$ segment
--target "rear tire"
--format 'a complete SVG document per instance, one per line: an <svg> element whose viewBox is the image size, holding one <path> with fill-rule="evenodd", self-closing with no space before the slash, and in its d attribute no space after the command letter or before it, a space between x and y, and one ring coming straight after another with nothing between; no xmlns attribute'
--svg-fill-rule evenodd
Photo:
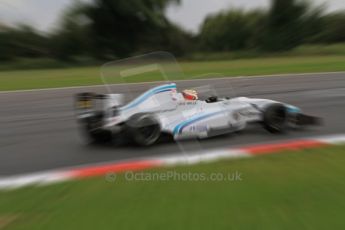
<svg viewBox="0 0 345 230"><path fill-rule="evenodd" d="M126 129L129 136L134 142L136 144L142 146L148 146L153 144L157 142L157 141L161 135L161 128L159 123L152 115L148 114L134 114L126 123Z"/></svg>
<svg viewBox="0 0 345 230"><path fill-rule="evenodd" d="M285 131L286 131L287 121L287 112L285 106L277 103L278 104L273 104L267 107L267 108L264 112L263 117L263 121L265 129L272 133L281 133Z"/></svg>

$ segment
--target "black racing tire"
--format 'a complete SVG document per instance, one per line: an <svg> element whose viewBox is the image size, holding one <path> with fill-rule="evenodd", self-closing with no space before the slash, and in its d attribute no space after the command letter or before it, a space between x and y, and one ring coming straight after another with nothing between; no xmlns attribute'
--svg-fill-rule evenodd
<svg viewBox="0 0 345 230"><path fill-rule="evenodd" d="M265 129L272 133L282 133L286 131L288 118L286 108L284 105L277 103L275 104L269 105L265 110L263 116L263 122Z"/></svg>
<svg viewBox="0 0 345 230"><path fill-rule="evenodd" d="M134 142L136 144L140 146L149 146L157 142L161 135L161 128L159 123L155 117L149 114L146 114L142 113L140 114L136 114L129 118L125 125L125 129L128 135Z"/></svg>

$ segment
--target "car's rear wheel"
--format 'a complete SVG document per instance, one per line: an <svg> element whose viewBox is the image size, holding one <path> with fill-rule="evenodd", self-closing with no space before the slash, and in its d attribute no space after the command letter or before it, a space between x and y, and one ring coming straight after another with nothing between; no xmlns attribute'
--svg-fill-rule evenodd
<svg viewBox="0 0 345 230"><path fill-rule="evenodd" d="M267 107L263 115L263 121L265 129L272 133L281 133L285 131L286 131L287 123L287 113L286 108L284 105L277 103L278 104L273 104Z"/></svg>
<svg viewBox="0 0 345 230"><path fill-rule="evenodd" d="M148 146L154 144L159 138L161 134L161 128L159 122L152 115L148 114L136 114L131 117L126 123L126 129L129 136L136 144L143 146Z"/></svg>

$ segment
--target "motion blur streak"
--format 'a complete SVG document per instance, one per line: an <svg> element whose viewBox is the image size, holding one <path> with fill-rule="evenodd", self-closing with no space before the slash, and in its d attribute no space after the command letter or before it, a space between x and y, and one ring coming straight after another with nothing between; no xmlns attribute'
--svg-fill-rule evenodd
<svg viewBox="0 0 345 230"><path fill-rule="evenodd" d="M5 190L16 189L25 186L38 184L39 185L45 185L58 182L76 179L80 179L111 174L119 173L127 171L135 171L167 166L178 165L189 165L208 162L211 162L223 159L229 159L249 157L253 157L259 154L267 154L278 153L284 150L298 150L321 147L341 143L339 144L345 143L345 135L333 135L335 136L316 137L315 139L305 140L296 140L279 143L265 143L241 148L227 149L219 149L181 154L177 153L171 155L167 157L152 157L129 161L127 162L111 163L107 163L74 168L70 169L16 176L0 178L0 188Z"/></svg>
<svg viewBox="0 0 345 230"><path fill-rule="evenodd" d="M86 90L82 88L71 89L9 93L0 95L1 112L0 149L0 176L8 176L75 166L75 165L94 164L98 162L130 160L134 158L153 156L166 156L180 151L179 146L172 142L140 149L129 146L87 146L80 141L73 112L73 94ZM182 142L183 147L196 151L200 149L209 150L228 147L229 145L233 147L265 142L304 138L306 136L315 136L345 133L345 125L343 121L343 115L345 111L345 73L332 73L300 76L289 75L277 77L257 78L215 79L177 82L177 87L181 89L206 85L210 85L216 89L219 96L249 96L273 99L293 104L303 108L305 112L324 118L324 125L320 127L293 132L282 135L272 135L259 128L254 127L237 135L228 135L201 141L196 147L194 142ZM130 89L134 97L157 83L143 84L120 85L115 88L118 93L126 92L126 86ZM88 87L86 91L104 92L104 87L99 86L94 88ZM235 88L235 92L230 90Z"/></svg>
<svg viewBox="0 0 345 230"><path fill-rule="evenodd" d="M161 162L158 160L141 160L136 161L133 161L129 162L112 164L108 165L103 165L78 169L76 169L71 171L71 177L80 178L103 175L109 172L117 173L117 172L142 170L150 168L161 165Z"/></svg>
<svg viewBox="0 0 345 230"><path fill-rule="evenodd" d="M254 155L265 154L274 152L278 151L282 149L287 150L296 150L308 148L312 148L322 146L328 144L319 141L309 140L300 140L298 141L287 142L281 143L264 145L244 148L247 151Z"/></svg>

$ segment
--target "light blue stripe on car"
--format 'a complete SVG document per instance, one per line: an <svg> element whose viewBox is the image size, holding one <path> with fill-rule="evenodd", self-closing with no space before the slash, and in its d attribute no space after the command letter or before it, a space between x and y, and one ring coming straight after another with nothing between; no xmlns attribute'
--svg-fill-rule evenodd
<svg viewBox="0 0 345 230"><path fill-rule="evenodd" d="M182 132L184 128L194 123L207 118L224 113L224 111L218 111L216 112L208 113L200 115L199 114L190 118L185 121L180 123L174 128L173 133L174 135L178 134Z"/></svg>
<svg viewBox="0 0 345 230"><path fill-rule="evenodd" d="M164 85L156 87L151 89L134 100L125 106L119 109L122 110L126 110L134 107L140 104L150 97L151 96L162 92L171 91L172 89L176 89L176 84L171 84L167 85Z"/></svg>
<svg viewBox="0 0 345 230"><path fill-rule="evenodd" d="M290 113L300 113L301 111L299 108L291 105L287 105L286 108L287 108L287 112Z"/></svg>

